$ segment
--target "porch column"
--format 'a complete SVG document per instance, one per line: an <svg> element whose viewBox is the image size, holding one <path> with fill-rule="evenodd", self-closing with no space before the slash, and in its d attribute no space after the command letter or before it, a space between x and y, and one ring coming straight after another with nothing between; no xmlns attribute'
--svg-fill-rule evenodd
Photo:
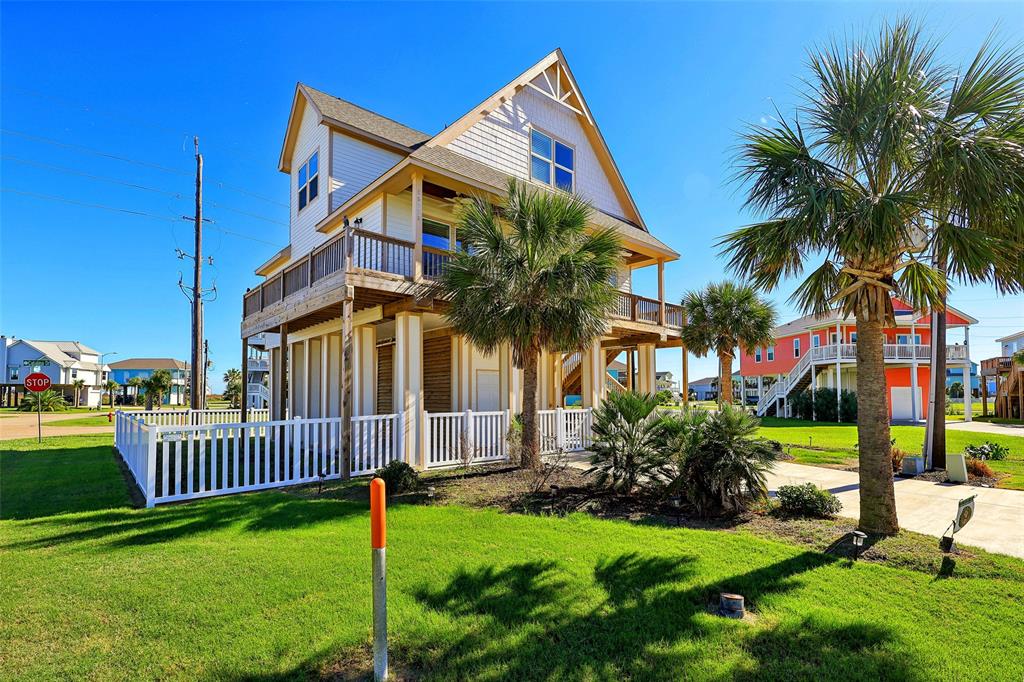
<svg viewBox="0 0 1024 682"><path fill-rule="evenodd" d="M353 416L368 416L376 413L376 394L377 352L376 348L377 332L375 325L364 325L354 329L353 339Z"/></svg>
<svg viewBox="0 0 1024 682"><path fill-rule="evenodd" d="M920 416L918 412L917 393L918 395L918 363L915 330L915 324L911 322L910 330L910 334L912 353L911 378L911 399L912 419L915 423L920 420Z"/></svg>
<svg viewBox="0 0 1024 682"><path fill-rule="evenodd" d="M626 389L630 391L635 391L634 372L634 357L632 348L626 348L626 370L627 374L626 381Z"/></svg>
<svg viewBox="0 0 1024 682"><path fill-rule="evenodd" d="M758 396L759 402L763 398L764 392L763 379L763 375L757 375L757 386ZM813 367L812 370L813 373Z"/></svg>
<svg viewBox="0 0 1024 682"><path fill-rule="evenodd" d="M980 383L980 387L982 402L983 416L988 416L988 389L987 391L988 379L984 374L979 375Z"/></svg>
<svg viewBox="0 0 1024 682"><path fill-rule="evenodd" d="M657 264L658 288L659 310L659 325L665 325L666 321L666 311L664 289L664 259L658 259Z"/></svg>
<svg viewBox="0 0 1024 682"><path fill-rule="evenodd" d="M600 339L596 339L581 355L581 382L582 402L584 407L595 407L599 406L604 396L604 374L606 370Z"/></svg>
<svg viewBox="0 0 1024 682"><path fill-rule="evenodd" d="M965 360L963 373L965 390L964 397L964 418L965 422L971 422L973 409L972 383L970 374L971 368L969 337L969 328L965 323L964 330Z"/></svg>
<svg viewBox="0 0 1024 682"><path fill-rule="evenodd" d="M657 393L656 376L655 348L654 344L639 344L637 348L638 362L638 390L642 393Z"/></svg>
<svg viewBox="0 0 1024 682"><path fill-rule="evenodd" d="M249 383L248 362L248 342L247 337L243 337L241 341L241 365L242 383L240 401L240 422L244 423L248 421L248 404L249 400L248 387ZM113 397L111 397L111 410L113 410ZM172 389L172 395L177 387L175 385ZM102 405L102 396L101 398L101 407Z"/></svg>
<svg viewBox="0 0 1024 682"><path fill-rule="evenodd" d="M811 389L812 413L812 421L816 421L816 411L814 406L814 402L816 387L816 366L812 361L810 365L811 379L810 385Z"/></svg>
<svg viewBox="0 0 1024 682"><path fill-rule="evenodd" d="M413 265L413 275L414 281L419 281L422 277L423 255L423 234L422 230L423 212L423 177L421 173L412 172L412 199L411 218L414 244Z"/></svg>
<svg viewBox="0 0 1024 682"><path fill-rule="evenodd" d="M552 407L557 408L563 407L563 370L564 354L560 352L553 354L552 373L552 384L553 388L552 397Z"/></svg>
<svg viewBox="0 0 1024 682"><path fill-rule="evenodd" d="M421 446L423 425L421 419L424 402L423 397L423 369L422 365L423 349L422 315L418 313L401 312L396 314L395 325L394 372L393 392L394 412L404 416L404 429L402 433L405 461L422 469L426 463Z"/></svg>
<svg viewBox="0 0 1024 682"><path fill-rule="evenodd" d="M498 354L499 376L499 410L511 409L515 401L514 392L514 368L512 362L511 348L509 344L503 344L499 349ZM541 375L545 353L541 352L541 356L538 361L538 387L542 393L544 384ZM541 396L538 396L538 405L542 405Z"/></svg>
<svg viewBox="0 0 1024 682"><path fill-rule="evenodd" d="M452 411L463 411L472 407L473 346L465 336L453 335L452 340Z"/></svg>
<svg viewBox="0 0 1024 682"><path fill-rule="evenodd" d="M681 384L682 388L681 392L682 396L682 404L684 407L688 405L689 398L688 373L688 351L685 345L681 349L682 359L682 373Z"/></svg>

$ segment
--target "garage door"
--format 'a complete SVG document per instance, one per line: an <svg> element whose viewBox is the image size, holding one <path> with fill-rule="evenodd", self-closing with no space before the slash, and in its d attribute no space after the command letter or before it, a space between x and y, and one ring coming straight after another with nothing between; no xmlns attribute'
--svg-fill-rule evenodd
<svg viewBox="0 0 1024 682"><path fill-rule="evenodd" d="M892 420L910 420L914 418L912 407L911 397L913 389L910 387L891 387ZM921 387L916 388L916 398L918 419L922 418L922 410Z"/></svg>

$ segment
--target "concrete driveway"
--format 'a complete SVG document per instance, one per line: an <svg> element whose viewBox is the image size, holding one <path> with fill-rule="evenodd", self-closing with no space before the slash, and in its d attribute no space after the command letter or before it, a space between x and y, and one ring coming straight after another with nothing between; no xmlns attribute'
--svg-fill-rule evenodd
<svg viewBox="0 0 1024 682"><path fill-rule="evenodd" d="M939 537L946 530L955 515L958 501L971 495L977 495L975 516L965 528L956 534L957 541L967 545L973 545L991 551L1024 558L1024 491L1006 490L896 478L895 486L898 517L901 528ZM859 517L859 486L858 473L796 464L788 462L777 462L772 473L768 477L769 490L773 493L782 485L810 482L835 494L843 504L842 516L853 518Z"/></svg>
<svg viewBox="0 0 1024 682"><path fill-rule="evenodd" d="M1010 424L998 424L987 422L978 421L964 422L954 422L950 421L946 423L946 430L953 430L974 432L998 435L1007 435L1020 437L1024 436L1024 425Z"/></svg>
<svg viewBox="0 0 1024 682"><path fill-rule="evenodd" d="M60 426L61 421L85 418L93 416L105 415L107 412L91 412L87 413L51 413L42 415L43 436L57 436L114 433L114 424L99 426L72 426L68 427ZM0 419L0 440L7 440L27 438L33 438L37 436L37 415L33 413L5 413Z"/></svg>

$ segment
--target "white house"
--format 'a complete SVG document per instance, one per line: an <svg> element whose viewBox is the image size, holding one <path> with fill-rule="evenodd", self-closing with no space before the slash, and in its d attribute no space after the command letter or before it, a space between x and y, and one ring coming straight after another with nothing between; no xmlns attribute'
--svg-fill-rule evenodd
<svg viewBox="0 0 1024 682"><path fill-rule="evenodd" d="M61 392L69 403L74 404L76 389L78 393L78 403L84 406L99 407L104 385L111 367L101 363L101 355L95 350L77 341L38 341L4 336L0 359L0 364L4 369L4 380L0 392L0 400L5 405L15 405L25 393L24 380L29 373L40 372L50 377L54 390ZM75 384L79 380L85 383L77 390Z"/></svg>
<svg viewBox="0 0 1024 682"><path fill-rule="evenodd" d="M520 410L522 373L513 367L508 347L488 357L448 327L442 314L445 302L414 298L412 284L438 275L458 239L453 210L457 199L475 194L500 199L510 176L549 191L572 190L588 198L594 207L593 228L613 226L626 248L616 284L622 293L603 337L578 353L544 353L540 365L540 407L560 407L566 395L580 395L584 406L598 405L607 389L606 364L625 351L636 372L636 390L656 391L655 348L681 348L682 309L664 301L664 265L679 255L649 231L561 51L555 50L433 136L300 83L296 87L279 160L279 170L290 178L290 242L255 270L264 280L244 293L242 329L243 361L249 367L249 340L264 333L260 348L269 351L269 404L274 419L399 414L409 461L414 463L426 435L428 414L465 411ZM632 271L646 267L657 268L658 291L649 298L632 290Z"/></svg>

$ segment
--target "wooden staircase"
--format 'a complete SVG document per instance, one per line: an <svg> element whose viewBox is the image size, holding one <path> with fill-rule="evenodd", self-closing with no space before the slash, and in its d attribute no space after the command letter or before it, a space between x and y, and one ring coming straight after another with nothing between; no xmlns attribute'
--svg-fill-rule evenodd
<svg viewBox="0 0 1024 682"><path fill-rule="evenodd" d="M582 376L581 371L582 365L581 354L577 353L573 353L566 356L563 362L563 372L562 395L580 395L582 392ZM620 348L606 350L605 363L606 365L615 359L615 357L623 350Z"/></svg>
<svg viewBox="0 0 1024 682"><path fill-rule="evenodd" d="M995 410L996 416L1001 418L1024 419L1024 368L1018 367L1011 367L1005 379L1000 379L997 385L995 399Z"/></svg>

